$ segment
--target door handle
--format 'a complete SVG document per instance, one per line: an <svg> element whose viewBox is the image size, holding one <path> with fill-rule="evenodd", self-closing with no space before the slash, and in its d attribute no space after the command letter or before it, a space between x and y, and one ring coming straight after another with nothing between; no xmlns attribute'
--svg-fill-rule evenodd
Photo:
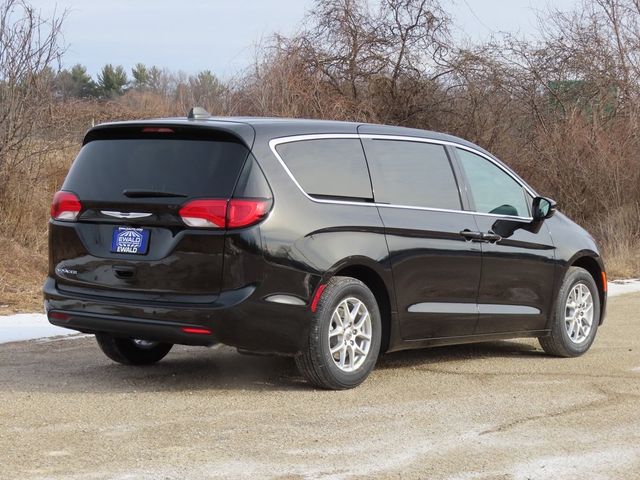
<svg viewBox="0 0 640 480"><path fill-rule="evenodd" d="M482 233L482 239L487 242L492 243L496 243L502 240L502 237L492 232Z"/></svg>
<svg viewBox="0 0 640 480"><path fill-rule="evenodd" d="M466 229L459 232L461 236L462 236L467 240L480 242L484 240L483 238L483 234L482 232L472 231Z"/></svg>

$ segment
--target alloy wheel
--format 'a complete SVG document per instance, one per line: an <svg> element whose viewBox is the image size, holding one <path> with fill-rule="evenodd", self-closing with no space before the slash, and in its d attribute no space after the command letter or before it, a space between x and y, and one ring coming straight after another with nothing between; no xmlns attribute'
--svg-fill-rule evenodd
<svg viewBox="0 0 640 480"><path fill-rule="evenodd" d="M349 297L340 302L333 312L328 336L330 352L334 362L339 369L345 372L352 372L358 369L365 361L371 348L372 330L371 316L365 304L360 299Z"/></svg>

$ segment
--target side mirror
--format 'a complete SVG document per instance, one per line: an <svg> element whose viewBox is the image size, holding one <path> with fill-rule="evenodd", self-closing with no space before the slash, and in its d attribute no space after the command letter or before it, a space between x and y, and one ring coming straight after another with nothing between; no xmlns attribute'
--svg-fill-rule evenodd
<svg viewBox="0 0 640 480"><path fill-rule="evenodd" d="M557 207L556 203L554 200L544 197L537 197L533 199L532 209L533 215L533 219L535 222L539 222L549 218L555 214Z"/></svg>

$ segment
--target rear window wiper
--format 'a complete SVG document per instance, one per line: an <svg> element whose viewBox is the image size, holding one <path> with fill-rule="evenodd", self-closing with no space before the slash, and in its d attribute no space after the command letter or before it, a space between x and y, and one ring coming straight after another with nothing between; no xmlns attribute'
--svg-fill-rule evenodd
<svg viewBox="0 0 640 480"><path fill-rule="evenodd" d="M125 189L122 193L126 196L130 198L143 198L166 197L186 197L189 195L179 193L160 191L151 190Z"/></svg>

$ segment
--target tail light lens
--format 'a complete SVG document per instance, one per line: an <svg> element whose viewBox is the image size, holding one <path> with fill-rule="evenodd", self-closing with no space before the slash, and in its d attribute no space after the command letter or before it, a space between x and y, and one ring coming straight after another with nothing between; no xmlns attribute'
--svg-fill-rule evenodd
<svg viewBox="0 0 640 480"><path fill-rule="evenodd" d="M63 191L59 191L54 195L51 207L51 218L56 220L71 221L75 221L80 213L82 206L80 201L76 195L70 192Z"/></svg>
<svg viewBox="0 0 640 480"><path fill-rule="evenodd" d="M268 214L272 203L271 199L233 199L229 200L211 199L202 199L188 202L179 210L179 214L187 226L202 228L223 228L234 229L247 227L257 223Z"/></svg>
<svg viewBox="0 0 640 480"><path fill-rule="evenodd" d="M225 228L226 222L227 200L204 199L202 200L194 200L183 205L178 213L186 225L193 227L206 228Z"/></svg>
<svg viewBox="0 0 640 480"><path fill-rule="evenodd" d="M271 204L271 200L259 199L230 199L227 212L227 228L243 228L255 224L265 217L269 211Z"/></svg>

